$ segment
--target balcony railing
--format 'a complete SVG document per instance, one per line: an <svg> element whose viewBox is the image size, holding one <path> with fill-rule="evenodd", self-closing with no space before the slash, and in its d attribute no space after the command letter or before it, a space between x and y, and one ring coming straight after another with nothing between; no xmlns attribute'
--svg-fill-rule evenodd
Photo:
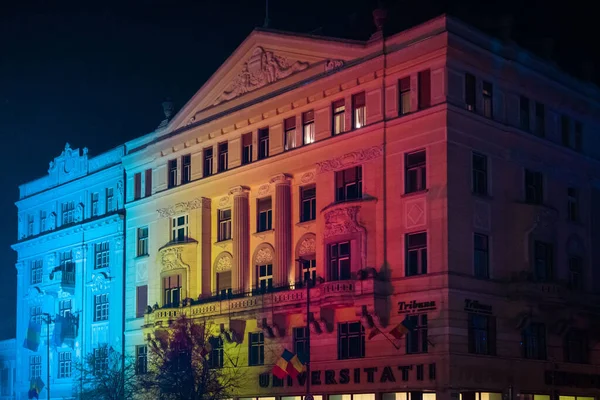
<svg viewBox="0 0 600 400"><path fill-rule="evenodd" d="M49 274L48 279L45 283L46 288L50 293L55 293L62 290L70 291L74 290L76 281L76 276L75 271L66 271L62 269L56 269Z"/></svg>

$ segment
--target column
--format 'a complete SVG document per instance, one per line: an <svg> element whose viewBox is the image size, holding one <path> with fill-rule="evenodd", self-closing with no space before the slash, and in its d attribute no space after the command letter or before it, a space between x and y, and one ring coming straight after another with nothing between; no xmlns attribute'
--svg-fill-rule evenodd
<svg viewBox="0 0 600 400"><path fill-rule="evenodd" d="M275 248L276 256L275 254L274 287L280 287L289 284L289 268L291 261L291 204L290 181L289 177L283 173L271 178L270 183L275 185L274 236Z"/></svg>
<svg viewBox="0 0 600 400"><path fill-rule="evenodd" d="M249 240L250 231L248 189L242 186L238 186L231 189L229 194L233 196L233 233L232 237L233 241L233 257L232 280L232 288L234 292L239 291L249 291L251 277L249 273L249 249L250 245Z"/></svg>
<svg viewBox="0 0 600 400"><path fill-rule="evenodd" d="M201 222L201 233L199 238L201 255L201 262L197 267L197 271L201 271L201 290L197 291L203 296L210 296L211 292L211 275L212 271L211 258L212 243L211 228L211 222L212 212L211 199L203 197L202 199Z"/></svg>

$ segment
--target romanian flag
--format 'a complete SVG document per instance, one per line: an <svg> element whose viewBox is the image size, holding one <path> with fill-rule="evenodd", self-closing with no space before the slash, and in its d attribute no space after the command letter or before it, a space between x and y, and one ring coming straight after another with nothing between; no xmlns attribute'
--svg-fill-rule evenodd
<svg viewBox="0 0 600 400"><path fill-rule="evenodd" d="M285 348L280 358L275 365L273 369L273 375L280 379L284 379L288 375L292 377L296 377L297 375L305 370L305 366L300 360L297 355L292 353Z"/></svg>
<svg viewBox="0 0 600 400"><path fill-rule="evenodd" d="M28 398L31 399L39 399L39 394L45 386L44 382L43 382L39 376L35 380L31 380L30 385L30 389L28 392Z"/></svg>
<svg viewBox="0 0 600 400"><path fill-rule="evenodd" d="M396 340L398 340L405 336L406 334L414 329L414 325L407 319L405 319L393 329L388 333L393 336Z"/></svg>
<svg viewBox="0 0 600 400"><path fill-rule="evenodd" d="M23 346L28 349L35 352L38 350L40 343L41 328L41 324L36 323L34 320L30 320L28 328L27 333Z"/></svg>
<svg viewBox="0 0 600 400"><path fill-rule="evenodd" d="M212 351L212 346L209 341L206 341L205 344L201 350L200 353L203 358L206 358L208 354Z"/></svg>
<svg viewBox="0 0 600 400"><path fill-rule="evenodd" d="M381 330L375 326L371 328L368 335L368 340L374 339L373 338L381 333Z"/></svg>

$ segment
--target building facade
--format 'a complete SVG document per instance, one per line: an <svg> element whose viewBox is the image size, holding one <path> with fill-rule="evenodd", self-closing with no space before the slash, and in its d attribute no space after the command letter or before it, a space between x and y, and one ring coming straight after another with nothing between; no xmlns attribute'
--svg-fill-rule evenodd
<svg viewBox="0 0 600 400"><path fill-rule="evenodd" d="M10 339L6 340L0 341L0 400L12 400L16 399L15 383L16 377L16 357L15 353L16 349L16 344L15 339Z"/></svg>
<svg viewBox="0 0 600 400"><path fill-rule="evenodd" d="M240 398L299 400L304 393L304 378L279 381L269 373L284 348L298 352L306 348L307 314L311 333L311 393L320 400L463 399L597 399L600 384L599 267L597 210L592 206L599 198L598 112L600 93L596 87L573 79L524 50L489 37L456 20L444 16L382 40L381 31L364 43L262 30L255 30L178 113L154 132L126 143L123 163L126 174L125 348L142 366L148 357L144 337L181 314L214 322L222 333L219 348L236 355L236 365L248 374ZM405 320L411 329L397 341L389 331ZM306 313L306 276L317 282L310 290L310 314Z"/></svg>
<svg viewBox="0 0 600 400"><path fill-rule="evenodd" d="M17 202L19 223L18 242L12 248L18 253L17 266L16 378L15 391L18 399L27 399L30 383L39 377L45 386L39 397L45 397L50 386L50 398L63 399L74 398L79 386L75 365L86 355L100 350L105 344L123 352L123 291L124 176L121 160L123 153L123 146L90 158L87 149L72 149L67 143L63 152L50 163L48 175L20 186L20 198ZM37 351L24 347L30 321L41 324L40 341Z"/></svg>

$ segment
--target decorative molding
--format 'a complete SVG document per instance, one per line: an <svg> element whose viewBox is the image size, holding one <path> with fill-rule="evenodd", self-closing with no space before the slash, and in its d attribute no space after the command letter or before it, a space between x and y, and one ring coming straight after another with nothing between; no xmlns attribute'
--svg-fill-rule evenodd
<svg viewBox="0 0 600 400"><path fill-rule="evenodd" d="M235 186L229 190L229 195L238 196L248 196L249 188L244 186Z"/></svg>
<svg viewBox="0 0 600 400"><path fill-rule="evenodd" d="M84 257L84 246L80 246L73 248L73 258L75 261L79 261L83 259Z"/></svg>
<svg viewBox="0 0 600 400"><path fill-rule="evenodd" d="M147 282L148 278L148 267L146 262L141 262L136 264L136 282L140 283L141 282Z"/></svg>
<svg viewBox="0 0 600 400"><path fill-rule="evenodd" d="M203 201L201 198L197 198L187 202L179 202L172 206L166 208L162 208L157 210L160 218L170 217L196 209L202 207Z"/></svg>
<svg viewBox="0 0 600 400"><path fill-rule="evenodd" d="M221 252L215 261L215 272L219 273L220 272L224 272L232 270L233 258L230 252Z"/></svg>
<svg viewBox="0 0 600 400"><path fill-rule="evenodd" d="M241 71L226 88L213 104L216 105L244 94L248 93L289 76L296 72L308 68L309 63L298 61L291 63L288 59L277 55L270 51L266 51L261 47L256 47L252 53L251 57L244 64Z"/></svg>
<svg viewBox="0 0 600 400"><path fill-rule="evenodd" d="M209 198L203 197L201 198L202 204L202 208L210 210L212 205L212 200Z"/></svg>
<svg viewBox="0 0 600 400"><path fill-rule="evenodd" d="M272 264L274 259L274 250L271 245L267 243L262 243L257 249L254 256L254 265Z"/></svg>
<svg viewBox="0 0 600 400"><path fill-rule="evenodd" d="M308 255L312 255L316 253L316 236L313 234L307 234L304 239L300 242L298 250L298 256Z"/></svg>
<svg viewBox="0 0 600 400"><path fill-rule="evenodd" d="M358 232L362 232L364 228L359 225L356 219L360 206L350 206L332 210L325 214L325 230L323 235L325 239L335 236Z"/></svg>
<svg viewBox="0 0 600 400"><path fill-rule="evenodd" d="M110 282L112 278L105 272L101 272L97 274L92 274L92 278L86 285L91 288L92 293L105 292L110 288Z"/></svg>
<svg viewBox="0 0 600 400"><path fill-rule="evenodd" d="M269 193L271 187L270 184L267 183L262 185L258 188L258 196L263 196Z"/></svg>
<svg viewBox="0 0 600 400"><path fill-rule="evenodd" d="M338 60L333 60L329 59L331 60L327 60L325 64L325 72L329 72L336 69L340 68L344 65L344 61L342 60L336 59Z"/></svg>
<svg viewBox="0 0 600 400"><path fill-rule="evenodd" d="M410 201L405 201L405 228L409 229L425 225L427 221L426 210L426 202L424 196L422 198Z"/></svg>
<svg viewBox="0 0 600 400"><path fill-rule="evenodd" d="M114 241L114 244L115 250L122 250L123 248L123 238L119 236L117 236Z"/></svg>
<svg viewBox="0 0 600 400"><path fill-rule="evenodd" d="M303 174L300 179L301 183L306 184L314 182L315 178L315 174L316 175L314 171L310 171Z"/></svg>
<svg viewBox="0 0 600 400"><path fill-rule="evenodd" d="M222 208L226 207L230 205L230 197L228 196L224 196L219 199L219 207Z"/></svg>
<svg viewBox="0 0 600 400"><path fill-rule="evenodd" d="M369 161L382 156L383 152L383 146L375 146L344 154L343 156L316 163L318 173L333 171L348 167L362 162Z"/></svg>
<svg viewBox="0 0 600 400"><path fill-rule="evenodd" d="M74 219L75 219L75 222L79 222L83 221L85 217L84 214L84 206L82 203L78 203L76 207Z"/></svg>
<svg viewBox="0 0 600 400"><path fill-rule="evenodd" d="M161 265L161 272L164 271L176 269L185 269L189 267L182 260L181 255L183 251L183 246L179 246L177 247L170 247L163 249L159 252L159 261Z"/></svg>
<svg viewBox="0 0 600 400"><path fill-rule="evenodd" d="M274 184L289 184L290 182L290 177L288 174L280 173L270 178L269 183Z"/></svg>
<svg viewBox="0 0 600 400"><path fill-rule="evenodd" d="M48 217L48 230L54 230L56 227L57 214L54 211L50 213Z"/></svg>

